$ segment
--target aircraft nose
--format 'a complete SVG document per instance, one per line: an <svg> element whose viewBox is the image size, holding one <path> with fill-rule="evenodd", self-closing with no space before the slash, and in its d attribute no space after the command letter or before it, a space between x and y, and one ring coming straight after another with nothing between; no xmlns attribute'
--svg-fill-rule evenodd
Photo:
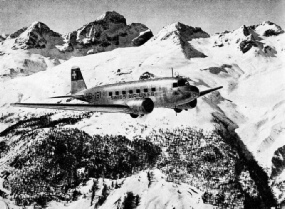
<svg viewBox="0 0 285 209"><path fill-rule="evenodd" d="M191 86L190 84L189 89L189 91L199 94L199 89L195 86Z"/></svg>
<svg viewBox="0 0 285 209"><path fill-rule="evenodd" d="M196 97L194 98L199 97L199 90L196 86L192 86L191 85L187 86L185 90L192 96L190 97Z"/></svg>

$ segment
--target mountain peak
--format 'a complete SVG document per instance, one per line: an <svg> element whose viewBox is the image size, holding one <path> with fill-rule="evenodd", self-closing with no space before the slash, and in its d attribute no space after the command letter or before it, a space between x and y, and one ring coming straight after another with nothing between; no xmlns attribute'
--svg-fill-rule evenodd
<svg viewBox="0 0 285 209"><path fill-rule="evenodd" d="M46 27L47 27L47 25L39 21L37 21L33 22L30 26L31 27L40 27L42 25Z"/></svg>
<svg viewBox="0 0 285 209"><path fill-rule="evenodd" d="M139 46L143 44L150 39L153 35L149 28L144 25L140 23L133 23L127 26L125 17L114 11L108 11L96 19L96 20L85 25L80 28L79 29L68 34L66 38L67 42L64 46L60 48L60 52L73 52L79 51L85 55L88 54L92 54L105 51L109 51L119 47Z"/></svg>
<svg viewBox="0 0 285 209"><path fill-rule="evenodd" d="M147 44L160 43L163 41L169 41L172 45L173 43L181 48L183 53L187 59L193 58L196 57L206 57L206 55L194 48L189 41L196 38L206 38L210 37L208 33L204 32L200 27L192 27L179 22L176 22L164 27L158 34L151 39Z"/></svg>
<svg viewBox="0 0 285 209"><path fill-rule="evenodd" d="M51 29L45 24L41 22L37 21L33 22L27 29L27 31L31 32L33 31L37 31L39 33L43 34L43 33L51 31Z"/></svg>
<svg viewBox="0 0 285 209"><path fill-rule="evenodd" d="M41 22L37 21L35 21L27 28L23 31L19 35L15 41L15 43L13 47L14 49L21 48L23 49L38 48L42 49L47 47L48 48L52 47L63 42L63 39L60 34L53 31L45 24Z"/></svg>
<svg viewBox="0 0 285 209"><path fill-rule="evenodd" d="M126 25L126 20L124 16L120 14L115 11L108 11L106 12L95 20L95 22L100 21L110 22L115 23L122 23Z"/></svg>
<svg viewBox="0 0 285 209"><path fill-rule="evenodd" d="M185 41L190 41L195 38L205 38L209 37L209 34L205 32L199 27L192 27L179 22L176 22L164 27L163 28L153 39L154 40L165 40L170 38L168 37L177 37L181 38Z"/></svg>
<svg viewBox="0 0 285 209"><path fill-rule="evenodd" d="M284 33L284 30L278 25L270 21L265 21L261 23L261 24L253 26L255 30L259 35L264 36L266 37L280 35L278 34Z"/></svg>

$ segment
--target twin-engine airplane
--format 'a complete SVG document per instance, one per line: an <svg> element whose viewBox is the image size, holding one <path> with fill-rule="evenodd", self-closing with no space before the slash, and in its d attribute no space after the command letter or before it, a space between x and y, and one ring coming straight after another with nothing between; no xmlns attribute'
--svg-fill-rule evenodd
<svg viewBox="0 0 285 209"><path fill-rule="evenodd" d="M186 78L178 77L168 77L120 83L98 86L88 89L87 88L79 67L72 67L71 72L71 95L52 97L53 98L73 98L88 102L89 104L38 103L15 103L11 106L34 108L41 108L67 110L84 111L106 112L113 113L117 112L130 114L133 119L143 115L151 113L154 108L169 108L173 109L178 113L184 110L195 108L197 104L197 98L222 88L222 86L204 91L200 91L196 86L191 86Z"/></svg>

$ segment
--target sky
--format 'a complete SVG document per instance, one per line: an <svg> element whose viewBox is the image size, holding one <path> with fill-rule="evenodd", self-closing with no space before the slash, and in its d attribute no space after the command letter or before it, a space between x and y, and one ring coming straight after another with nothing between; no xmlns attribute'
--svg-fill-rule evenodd
<svg viewBox="0 0 285 209"><path fill-rule="evenodd" d="M75 30L88 23L93 21L98 17L108 11L116 11L125 17L128 24L138 22L144 24L152 30L155 35L160 30L165 26L175 22L180 22L195 27L200 27L205 31L211 34L227 30L231 31L236 29L243 25L252 25L261 23L266 20L270 20L285 29L285 0L0 0L0 34L14 32L23 27L27 26L36 21L40 21L46 24L54 31L64 34Z"/></svg>

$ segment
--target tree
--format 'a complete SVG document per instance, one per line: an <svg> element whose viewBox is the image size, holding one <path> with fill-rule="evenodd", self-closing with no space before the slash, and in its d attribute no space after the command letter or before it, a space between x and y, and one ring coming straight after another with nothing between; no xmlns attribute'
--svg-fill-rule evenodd
<svg viewBox="0 0 285 209"><path fill-rule="evenodd" d="M124 200L123 205L123 209L135 209L137 205L136 204L137 200L136 202L137 199L132 192L127 192L127 194Z"/></svg>

